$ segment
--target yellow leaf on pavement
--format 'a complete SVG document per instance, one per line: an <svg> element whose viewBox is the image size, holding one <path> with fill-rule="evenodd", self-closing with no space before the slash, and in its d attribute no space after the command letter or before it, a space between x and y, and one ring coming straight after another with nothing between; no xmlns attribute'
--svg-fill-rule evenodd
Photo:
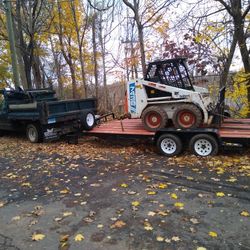
<svg viewBox="0 0 250 250"><path fill-rule="evenodd" d="M27 182L25 182L20 185L23 187L32 187L31 183Z"/></svg>
<svg viewBox="0 0 250 250"><path fill-rule="evenodd" d="M70 212L66 211L67 212L63 212L63 216L65 217L70 216L74 213Z"/></svg>
<svg viewBox="0 0 250 250"><path fill-rule="evenodd" d="M67 189L63 189L65 190L61 190L60 193L61 194L65 194L69 193L69 190Z"/></svg>
<svg viewBox="0 0 250 250"><path fill-rule="evenodd" d="M158 188L163 189L167 188L169 186L167 184L161 183L158 185Z"/></svg>
<svg viewBox="0 0 250 250"><path fill-rule="evenodd" d="M77 234L74 238L75 241L80 241L84 240L84 236L83 235L79 233L80 234Z"/></svg>
<svg viewBox="0 0 250 250"><path fill-rule="evenodd" d="M174 193L172 193L171 196L172 199L178 199L178 196Z"/></svg>
<svg viewBox="0 0 250 250"><path fill-rule="evenodd" d="M123 183L119 186L126 188L128 187L128 185L124 183Z"/></svg>
<svg viewBox="0 0 250 250"><path fill-rule="evenodd" d="M197 250L208 250L204 247L197 247Z"/></svg>
<svg viewBox="0 0 250 250"><path fill-rule="evenodd" d="M180 202L177 202L173 205L176 207L183 208L184 206L184 204Z"/></svg>
<svg viewBox="0 0 250 250"><path fill-rule="evenodd" d="M45 237L45 235L43 234L37 233L39 234L35 233L32 235L32 240L35 241L39 241L44 239Z"/></svg>
<svg viewBox="0 0 250 250"><path fill-rule="evenodd" d="M133 207L134 205L135 207L140 205L140 202L138 201L134 201L131 203Z"/></svg>
<svg viewBox="0 0 250 250"><path fill-rule="evenodd" d="M242 216L249 217L250 215L248 211L243 211L239 214Z"/></svg>
<svg viewBox="0 0 250 250"><path fill-rule="evenodd" d="M155 195L157 193L154 191L148 191L147 194L150 195Z"/></svg>
<svg viewBox="0 0 250 250"><path fill-rule="evenodd" d="M144 222L144 229L148 231L152 231L153 229L153 228L149 222Z"/></svg>
<svg viewBox="0 0 250 250"><path fill-rule="evenodd" d="M210 231L209 234L211 237L217 237L218 235L216 232L212 231Z"/></svg>
<svg viewBox="0 0 250 250"><path fill-rule="evenodd" d="M161 236L157 236L156 240L159 242L163 242L165 239L162 237Z"/></svg>
<svg viewBox="0 0 250 250"><path fill-rule="evenodd" d="M222 192L217 192L216 195L218 197L224 197L226 195Z"/></svg>

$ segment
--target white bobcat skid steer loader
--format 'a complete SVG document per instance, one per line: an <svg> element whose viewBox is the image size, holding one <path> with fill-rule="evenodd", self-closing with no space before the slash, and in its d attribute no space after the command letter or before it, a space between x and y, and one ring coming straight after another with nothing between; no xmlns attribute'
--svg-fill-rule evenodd
<svg viewBox="0 0 250 250"><path fill-rule="evenodd" d="M174 127L183 129L194 128L198 127L203 124L210 124L213 118L210 114L213 109L212 102L209 96L208 90L204 88L193 86L190 78L184 58L179 58L149 63L147 71L146 79L142 80L136 80L128 82L127 89L127 97L128 111L131 118L141 118L145 129L150 131L154 131L168 126L169 120L172 120Z"/></svg>

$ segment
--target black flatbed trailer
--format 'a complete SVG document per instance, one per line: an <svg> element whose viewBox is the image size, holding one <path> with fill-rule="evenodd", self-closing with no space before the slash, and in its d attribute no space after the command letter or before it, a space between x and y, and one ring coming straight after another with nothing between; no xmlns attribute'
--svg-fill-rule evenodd
<svg viewBox="0 0 250 250"><path fill-rule="evenodd" d="M221 147L225 145L244 146L250 146L250 119L232 119L226 118L220 125L213 127L201 127L193 129L178 129L170 127L161 129L155 132L148 131L144 129L141 119L134 119L114 120L99 124L91 130L85 132L85 134L100 137L107 137L148 138L154 140L157 147L161 153L167 156L174 156L180 154L185 147L189 147L194 154L202 156L216 155Z"/></svg>

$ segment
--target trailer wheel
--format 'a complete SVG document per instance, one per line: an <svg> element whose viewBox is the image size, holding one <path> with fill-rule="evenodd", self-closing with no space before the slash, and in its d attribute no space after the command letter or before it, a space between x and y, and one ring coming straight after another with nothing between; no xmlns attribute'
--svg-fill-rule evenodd
<svg viewBox="0 0 250 250"><path fill-rule="evenodd" d="M143 111L142 116L142 120L144 128L149 131L157 131L158 129L166 127L166 126L168 119L167 113L160 107L156 106L150 106Z"/></svg>
<svg viewBox="0 0 250 250"><path fill-rule="evenodd" d="M166 156L171 157L180 154L183 148L182 143L179 137L175 135L169 134L164 134L158 138L157 143L157 148L159 149L160 153Z"/></svg>
<svg viewBox="0 0 250 250"><path fill-rule="evenodd" d="M31 143L36 143L41 142L43 138L41 129L39 125L37 124L28 124L26 128L26 135L28 139Z"/></svg>
<svg viewBox="0 0 250 250"><path fill-rule="evenodd" d="M217 154L218 152L218 143L214 136L206 134L198 134L200 135L196 135L191 139L190 144L190 148L193 153L199 156L212 156Z"/></svg>
<svg viewBox="0 0 250 250"><path fill-rule="evenodd" d="M87 111L83 113L82 122L82 129L85 130L91 130L95 125L95 114L91 111Z"/></svg>
<svg viewBox="0 0 250 250"><path fill-rule="evenodd" d="M175 111L173 117L173 123L176 128L186 129L189 128L194 128L199 127L202 121L202 114L198 107L192 104L182 104L184 105L180 105Z"/></svg>

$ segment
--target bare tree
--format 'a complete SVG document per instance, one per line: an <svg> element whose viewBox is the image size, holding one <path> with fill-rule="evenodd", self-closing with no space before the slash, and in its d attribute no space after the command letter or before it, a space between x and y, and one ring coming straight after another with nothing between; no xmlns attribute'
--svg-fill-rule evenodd
<svg viewBox="0 0 250 250"><path fill-rule="evenodd" d="M175 1L171 0L166 0L162 1L158 0L146 1L134 0L128 1L130 0L123 0L124 4L129 7L132 11L133 13L133 17L135 21L137 26L139 43L140 47L141 61L142 69L144 78L146 74L146 61L145 54L144 33L144 29L154 25L154 24L158 22L164 13L164 11ZM147 14L150 13L150 15Z"/></svg>

